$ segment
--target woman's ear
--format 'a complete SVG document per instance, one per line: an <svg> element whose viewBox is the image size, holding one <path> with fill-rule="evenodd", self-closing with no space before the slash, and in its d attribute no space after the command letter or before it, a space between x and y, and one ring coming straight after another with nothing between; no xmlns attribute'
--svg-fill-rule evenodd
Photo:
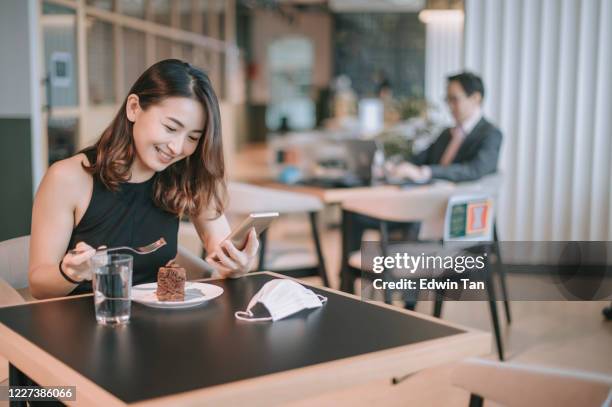
<svg viewBox="0 0 612 407"><path fill-rule="evenodd" d="M135 94L130 94L127 99L126 106L126 113L127 117L130 122L135 122L136 118L138 114L141 110L139 103L139 99L137 95Z"/></svg>

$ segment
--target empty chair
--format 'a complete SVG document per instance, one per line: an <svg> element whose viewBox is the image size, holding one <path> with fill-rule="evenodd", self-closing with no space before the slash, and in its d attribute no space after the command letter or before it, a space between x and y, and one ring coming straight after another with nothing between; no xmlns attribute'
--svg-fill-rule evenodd
<svg viewBox="0 0 612 407"><path fill-rule="evenodd" d="M474 182L469 182L458 184L458 190L464 193L482 193L491 196L497 203L504 179L503 172L497 171L497 172L483 177L479 180ZM506 280L505 269L501 253L496 215L493 219L493 240L492 249L497 259L495 264L495 268L499 276L501 292L504 300L504 306L507 323L511 324L511 315L510 304L508 300L508 292Z"/></svg>
<svg viewBox="0 0 612 407"><path fill-rule="evenodd" d="M492 242L494 211L493 200L490 195L479 193L469 193L465 189L460 195L454 195L459 189L432 188L422 190L406 191L376 197L354 200L343 204L344 219L349 218L354 213L371 217L380 221L380 255L387 256L403 252L424 253L428 255L450 252L476 250L489 254L490 246L481 242ZM419 241L406 246L389 243L388 225L390 221L401 222L421 222L422 226L419 235ZM504 355L498 316L495 290L492 283L490 265L487 259L483 279L486 289L499 358L503 361ZM378 277L371 271L371 265L362 264L360 252L343 254L343 277L351 274L353 280L363 272L365 277L371 279ZM444 290L436 290L434 313L436 317L441 317ZM401 276L405 278L418 278L424 276L418 272ZM391 303L391 296L389 290L385 290L385 301ZM389 278L389 270L382 274L382 278ZM456 277L455 272L448 272L445 276Z"/></svg>
<svg viewBox="0 0 612 407"><path fill-rule="evenodd" d="M24 297L29 298L28 283L29 248L30 240L30 236L28 235L0 242L0 277L12 288L22 293ZM4 298L0 297L0 304Z"/></svg>
<svg viewBox="0 0 612 407"><path fill-rule="evenodd" d="M381 248L388 244L388 222L416 222L421 223L420 238L425 237L429 238L436 235L442 236L444 214L448 200L453 190L450 186L413 190L387 192L343 202L342 207L342 235L344 239L353 232L352 227L354 215L363 215L379 221L381 237ZM360 252L347 253L346 249L347 245L343 243L342 263L341 268L342 289L351 293L354 289L354 279L359 276L361 269L361 261Z"/></svg>

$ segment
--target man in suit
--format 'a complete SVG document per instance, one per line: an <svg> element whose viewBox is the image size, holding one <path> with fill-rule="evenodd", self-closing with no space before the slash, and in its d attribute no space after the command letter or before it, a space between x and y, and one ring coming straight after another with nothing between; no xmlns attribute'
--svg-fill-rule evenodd
<svg viewBox="0 0 612 407"><path fill-rule="evenodd" d="M496 172L502 137L500 130L482 116L481 105L484 95L484 87L481 78L469 72L464 72L459 74L448 77L447 94L446 100L456 123L455 127L444 130L435 142L422 152L414 157L411 163L405 162L389 169L397 177L407 178L417 182L425 182L431 179L444 179L455 182L478 180L485 175Z"/></svg>
<svg viewBox="0 0 612 407"><path fill-rule="evenodd" d="M414 157L412 162L404 162L398 165L387 166L387 172L397 178L409 179L416 182L426 182L433 178L457 182L478 180L485 175L496 172L502 135L499 129L482 117L481 104L485 93L481 78L469 72L464 72L457 75L448 77L447 94L447 102L456 123L455 127L444 130L435 142L422 152ZM343 244L347 253L359 248L363 231L367 228L377 227L379 222L374 219L358 215L346 215L345 234ZM405 229L405 239L416 238L419 229L412 224L392 224L391 228ZM344 272L346 261L343 260L343 273L341 289L352 291L352 280L348 272ZM414 302L408 298L405 303L408 308L414 308Z"/></svg>

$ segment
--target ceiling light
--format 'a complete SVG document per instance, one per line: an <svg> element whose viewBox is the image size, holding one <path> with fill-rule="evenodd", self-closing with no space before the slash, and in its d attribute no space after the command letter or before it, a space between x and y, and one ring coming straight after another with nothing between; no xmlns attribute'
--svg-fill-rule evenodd
<svg viewBox="0 0 612 407"><path fill-rule="evenodd" d="M452 23L455 22L459 23L464 21L464 12L461 10L454 10L428 9L424 9L419 14L419 20L426 24L440 22Z"/></svg>

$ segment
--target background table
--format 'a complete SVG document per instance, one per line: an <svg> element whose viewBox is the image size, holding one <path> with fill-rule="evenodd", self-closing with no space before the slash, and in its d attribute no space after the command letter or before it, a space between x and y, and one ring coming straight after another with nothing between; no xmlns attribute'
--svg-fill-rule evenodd
<svg viewBox="0 0 612 407"><path fill-rule="evenodd" d="M382 305L360 301L358 297L330 290L313 289L329 299L322 309L303 311L282 321L252 323L236 320L233 312L244 309L251 298L266 281L281 276L271 273L253 273L236 280L208 280L226 290L222 296L205 305L183 310L152 309L134 302L130 324L120 327L99 326L95 323L92 295L45 301L0 309L0 352L14 365L41 385L75 385L78 404L110 406L144 402L160 405L178 405L191 403L232 404L238 403L261 404L279 403L377 379L404 375L422 369L470 356L488 353L490 349L490 334L462 328L422 315Z"/></svg>

